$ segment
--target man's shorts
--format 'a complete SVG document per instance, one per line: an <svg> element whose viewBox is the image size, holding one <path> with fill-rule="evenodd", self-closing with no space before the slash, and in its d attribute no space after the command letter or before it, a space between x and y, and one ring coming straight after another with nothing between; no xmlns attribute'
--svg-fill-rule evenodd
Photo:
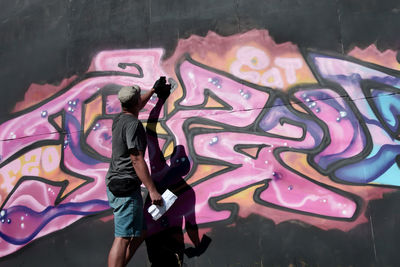
<svg viewBox="0 0 400 267"><path fill-rule="evenodd" d="M143 211L143 200L141 195L141 191L140 187L131 196L127 197L116 197L111 193L107 186L107 193L109 204L113 209L114 217L115 237L139 237L144 229L146 229L144 220Z"/></svg>

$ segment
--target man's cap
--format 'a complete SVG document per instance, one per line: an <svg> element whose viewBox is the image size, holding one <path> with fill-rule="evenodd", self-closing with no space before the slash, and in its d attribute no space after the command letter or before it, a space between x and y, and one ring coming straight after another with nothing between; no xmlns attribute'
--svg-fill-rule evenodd
<svg viewBox="0 0 400 267"><path fill-rule="evenodd" d="M140 88L138 85L135 85L131 86L125 86L120 89L118 93L118 98L121 103L121 104L125 104L131 101L140 94Z"/></svg>

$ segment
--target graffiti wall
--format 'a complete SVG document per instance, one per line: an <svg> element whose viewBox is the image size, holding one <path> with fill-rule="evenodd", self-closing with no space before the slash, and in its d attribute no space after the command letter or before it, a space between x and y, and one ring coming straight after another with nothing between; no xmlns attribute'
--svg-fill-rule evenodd
<svg viewBox="0 0 400 267"><path fill-rule="evenodd" d="M338 232L351 236L356 229L367 226L369 243L374 247L373 222L369 210L370 204L396 193L400 184L399 116L400 112L400 73L396 50L381 51L373 44L363 48L354 47L347 53L304 47L292 42L277 43L267 30L260 29L223 36L210 30L205 36L191 35L187 38L180 38L172 53L167 56L164 48L99 49L90 59L90 65L83 73L66 77L58 85L31 83L23 99L16 104L9 118L0 124L0 257L12 255L32 243L54 235L87 217L100 215L102 222L109 222L108 232L112 237L112 217L109 212L104 180L111 153L111 126L113 117L122 111L116 94L122 86L136 84L147 92L159 76L165 76L172 85L172 93L159 110L158 120L149 120L160 100L154 95L139 115L150 137L146 159L153 178L161 184L174 175L183 180L186 185L178 190L181 201L166 217L185 231L185 242L188 247L194 242L181 218L197 225L199 238L207 236L213 240L205 254L210 259L215 257L212 244L228 240L228 235L222 237L217 235L246 223L258 218L255 230L240 230L256 236L261 224L283 227L292 223L324 233ZM163 228L147 217L150 235ZM371 258L377 258L376 249L368 252ZM318 260L308 259L304 264L316 264ZM257 266L253 261L242 266Z"/></svg>

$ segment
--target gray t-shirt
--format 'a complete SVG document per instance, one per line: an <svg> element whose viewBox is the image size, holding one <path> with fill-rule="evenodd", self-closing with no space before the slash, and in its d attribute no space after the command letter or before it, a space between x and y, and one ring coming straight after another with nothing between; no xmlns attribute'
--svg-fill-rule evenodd
<svg viewBox="0 0 400 267"><path fill-rule="evenodd" d="M139 120L132 115L124 113L120 113L114 118L112 126L112 155L109 169L106 178L106 185L108 185L111 178L115 178L119 179L126 178L139 179L133 167L130 157L130 149L136 149L144 153L147 145L146 133L142 124Z"/></svg>

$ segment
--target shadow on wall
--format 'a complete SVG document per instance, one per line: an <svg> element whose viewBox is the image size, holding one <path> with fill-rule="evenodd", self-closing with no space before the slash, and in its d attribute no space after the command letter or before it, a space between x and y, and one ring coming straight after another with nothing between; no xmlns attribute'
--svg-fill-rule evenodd
<svg viewBox="0 0 400 267"><path fill-rule="evenodd" d="M183 179L190 172L190 163L184 147L181 145L175 146L169 160L169 166L160 148L157 134L153 126L157 123L161 109L165 101L160 98L150 113L146 129L148 144L148 151L150 162L151 170L155 172L157 176L152 176L158 191L161 193L168 189L179 197L172 206L162 217L154 221L146 209L152 204L148 196L145 205L145 217L148 229L147 232L146 244L148 256L152 267L173 266L182 266L185 254L190 258L195 256L199 256L204 253L211 241L209 237L205 235L200 239L195 214L195 206L196 200L195 193L191 186ZM189 247L185 249L185 245L183 228L183 222L187 234L194 247Z"/></svg>

